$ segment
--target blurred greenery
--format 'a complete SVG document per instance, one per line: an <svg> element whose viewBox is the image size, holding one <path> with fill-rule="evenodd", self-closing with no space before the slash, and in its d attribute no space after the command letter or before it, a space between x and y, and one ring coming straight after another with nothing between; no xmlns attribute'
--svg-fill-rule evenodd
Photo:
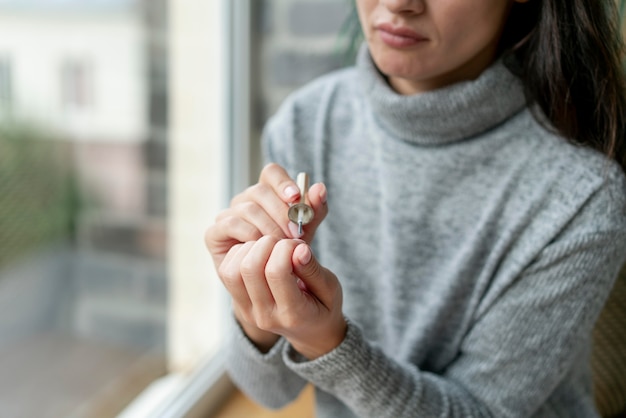
<svg viewBox="0 0 626 418"><path fill-rule="evenodd" d="M72 168L71 145L33 127L12 123L0 124L0 267L46 244L63 239L72 239L75 231L74 222L80 206L78 190Z"/></svg>

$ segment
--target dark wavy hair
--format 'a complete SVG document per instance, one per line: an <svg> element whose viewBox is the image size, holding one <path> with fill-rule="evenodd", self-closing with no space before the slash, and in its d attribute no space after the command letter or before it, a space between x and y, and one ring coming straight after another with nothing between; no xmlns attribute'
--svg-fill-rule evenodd
<svg viewBox="0 0 626 418"><path fill-rule="evenodd" d="M524 82L528 104L537 104L544 116L533 106L536 118L543 123L547 117L550 127L572 142L598 150L617 162L626 173L626 84L623 65L624 47L621 25L623 12L626 8L625 0L583 0L530 0L524 3L514 2L500 42L500 51L510 69L519 75ZM342 29L340 37L347 40L347 58L352 60L362 39L356 8L353 1L353 10Z"/></svg>
<svg viewBox="0 0 626 418"><path fill-rule="evenodd" d="M515 57L515 68L524 81L528 103L536 103L558 132L573 142L593 148L616 160L626 173L626 86L623 63L624 44L621 29L621 13L625 2L619 1L619 11L615 0L531 0L525 3L514 3L501 40L502 51Z"/></svg>

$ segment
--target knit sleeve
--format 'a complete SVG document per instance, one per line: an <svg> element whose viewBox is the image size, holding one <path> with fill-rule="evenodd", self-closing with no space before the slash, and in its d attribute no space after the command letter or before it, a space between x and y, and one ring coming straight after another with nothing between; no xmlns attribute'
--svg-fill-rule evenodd
<svg viewBox="0 0 626 418"><path fill-rule="evenodd" d="M281 353L286 341L282 338L266 353L261 353L247 337L232 316L228 332L227 369L230 377L240 390L253 400L258 403L272 409L280 408L295 400L306 384L305 380L286 367L282 359Z"/></svg>
<svg viewBox="0 0 626 418"><path fill-rule="evenodd" d="M473 323L462 343L456 359L440 374L428 373L409 363L398 363L392 356L366 340L357 326L350 324L347 336L343 343L333 351L313 361L306 361L287 344L283 349L283 357L286 365L301 376L345 403L358 417L395 418L422 416L453 417L509 417L552 416L548 413L550 397L557 396L560 385L574 373L584 380L587 365L586 351L593 326L607 297L626 254L626 229L623 206L611 214L602 209L608 201L596 198L587 210L568 226L568 230L544 248L522 273ZM590 391L570 400L579 416L596 416ZM605 215L601 221L593 220L599 210Z"/></svg>
<svg viewBox="0 0 626 418"><path fill-rule="evenodd" d="M606 300L626 254L626 234L622 231L611 233L606 232L576 237L549 245L522 277L512 285L474 325L462 344L460 356L448 370L446 374L469 389L473 396L488 404L496 416L530 416L538 411L564 378L573 371L587 370L589 339L596 320ZM592 410L580 416L596 416ZM578 368L573 366L576 361L581 362ZM580 404L582 409L591 406Z"/></svg>

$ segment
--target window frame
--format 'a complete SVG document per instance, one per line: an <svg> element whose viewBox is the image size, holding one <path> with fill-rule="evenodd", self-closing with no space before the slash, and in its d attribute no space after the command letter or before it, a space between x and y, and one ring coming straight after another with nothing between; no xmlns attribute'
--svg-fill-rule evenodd
<svg viewBox="0 0 626 418"><path fill-rule="evenodd" d="M225 207L233 195L250 184L253 159L251 152L251 70L250 57L252 0L216 0L222 14L222 27L218 28L209 24L202 27L213 31L208 37L221 36L223 40L221 57L222 91L219 99L226 110L226 118L221 141L222 145L224 166L221 174L224 183L220 191L213 190L221 201L221 206ZM222 326L222 343L218 350L190 373L173 372L156 381L141 394L119 416L120 418L143 417L160 417L209 416L220 408L234 390L235 386L226 373L224 340L226 330ZM225 291L221 291L219 311L223 317L230 314L229 300ZM186 3L179 0L168 0L171 6L175 1L179 6ZM201 229L206 225L197 225ZM170 47L174 43L170 40Z"/></svg>

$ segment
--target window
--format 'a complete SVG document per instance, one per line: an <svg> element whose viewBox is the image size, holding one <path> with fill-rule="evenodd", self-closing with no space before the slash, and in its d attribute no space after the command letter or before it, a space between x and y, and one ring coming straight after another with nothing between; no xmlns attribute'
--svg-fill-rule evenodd
<svg viewBox="0 0 626 418"><path fill-rule="evenodd" d="M318 25L270 25L290 13L309 16L297 0L278 2L231 0L192 2L173 0L91 2L68 0L63 2L4 0L0 10L0 82L0 101L11 101L13 119L0 121L0 405L7 416L181 416L193 409L215 404L233 387L224 374L221 349L227 300L204 246L203 233L232 195L254 181L260 168L259 141L261 125L287 93L307 80L288 78L305 72L309 78L337 64L325 53L335 47L335 32L318 33ZM313 49L311 54L302 54L304 41Z"/></svg>
<svg viewBox="0 0 626 418"><path fill-rule="evenodd" d="M113 416L139 409L179 408L196 386L204 390L222 379L217 356L222 336L220 314L225 302L203 243L203 231L226 200L228 186L226 149L225 72L220 64L224 51L224 1L199 2L118 0L111 2L8 0L0 4L0 47L21 64L11 69L8 60L0 58L0 92L20 105L13 119L0 121L0 394L3 416ZM213 368L208 381L198 372L209 366Z"/></svg>
<svg viewBox="0 0 626 418"><path fill-rule="evenodd" d="M94 102L93 79L93 68L88 59L67 59L64 63L61 69L61 82L62 100L63 106L81 109L92 106Z"/></svg>

